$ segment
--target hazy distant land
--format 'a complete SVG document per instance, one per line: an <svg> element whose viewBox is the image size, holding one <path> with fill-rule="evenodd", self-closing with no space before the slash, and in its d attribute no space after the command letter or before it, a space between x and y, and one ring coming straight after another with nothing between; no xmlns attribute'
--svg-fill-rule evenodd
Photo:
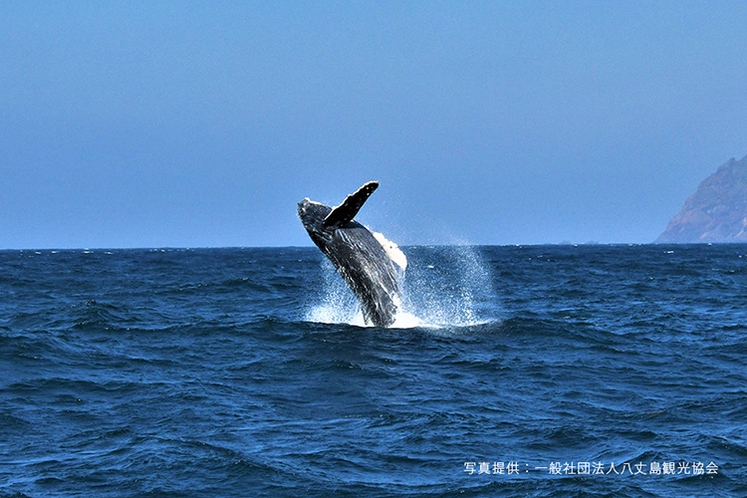
<svg viewBox="0 0 747 498"><path fill-rule="evenodd" d="M672 218L667 228L657 239L656 243L704 243L708 242L723 243L747 242L747 156L739 160L731 159L720 167L717 171L702 182L695 193L689 197L678 214Z"/></svg>

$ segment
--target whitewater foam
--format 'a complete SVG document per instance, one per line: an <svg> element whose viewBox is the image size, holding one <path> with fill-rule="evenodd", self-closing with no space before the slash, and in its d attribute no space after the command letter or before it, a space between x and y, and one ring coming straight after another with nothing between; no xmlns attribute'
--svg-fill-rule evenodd
<svg viewBox="0 0 747 498"><path fill-rule="evenodd" d="M489 270L482 260L476 248L472 246L451 246L423 252L414 247L407 273L403 272L402 291L402 303L391 327L396 329L427 328L437 329L480 325L494 321L491 317L482 315L481 304L494 302L492 282ZM362 327L366 327L359 304L353 294L328 261L324 261L322 265L324 277L323 292L321 302L311 307L304 318L308 321L331 324L345 324ZM407 256L394 244L396 249L407 266Z"/></svg>

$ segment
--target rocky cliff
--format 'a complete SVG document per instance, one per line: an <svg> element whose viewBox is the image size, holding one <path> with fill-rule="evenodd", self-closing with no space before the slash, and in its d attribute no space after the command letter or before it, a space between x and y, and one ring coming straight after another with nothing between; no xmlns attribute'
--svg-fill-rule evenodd
<svg viewBox="0 0 747 498"><path fill-rule="evenodd" d="M685 203L681 210L670 222L667 228L655 242L660 243L699 243L712 242L716 243L747 242L747 156L738 161L733 158L723 165L713 174L702 182L697 190Z"/></svg>

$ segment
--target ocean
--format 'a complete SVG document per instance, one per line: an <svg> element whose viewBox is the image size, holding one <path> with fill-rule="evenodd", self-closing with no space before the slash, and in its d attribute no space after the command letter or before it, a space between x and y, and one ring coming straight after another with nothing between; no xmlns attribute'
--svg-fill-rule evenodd
<svg viewBox="0 0 747 498"><path fill-rule="evenodd" d="M396 496L615 497L747 497L747 245L590 245L586 246L403 247L409 261L405 282L404 310L394 329L364 327L353 297L317 248L272 248L0 251L0 497L142 497L346 496L359 498Z"/></svg>

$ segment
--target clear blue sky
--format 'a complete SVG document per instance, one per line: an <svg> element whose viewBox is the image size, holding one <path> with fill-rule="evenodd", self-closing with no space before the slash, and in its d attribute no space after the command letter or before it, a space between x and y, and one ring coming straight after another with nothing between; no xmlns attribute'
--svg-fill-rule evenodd
<svg viewBox="0 0 747 498"><path fill-rule="evenodd" d="M403 2L399 1L197 2L18 1L0 3L0 248L275 246L311 244L296 215L296 202L307 196L334 204L369 179L382 183L357 218L402 244L466 243L651 242L702 180L730 158L747 156L747 1L639 2Z"/></svg>

